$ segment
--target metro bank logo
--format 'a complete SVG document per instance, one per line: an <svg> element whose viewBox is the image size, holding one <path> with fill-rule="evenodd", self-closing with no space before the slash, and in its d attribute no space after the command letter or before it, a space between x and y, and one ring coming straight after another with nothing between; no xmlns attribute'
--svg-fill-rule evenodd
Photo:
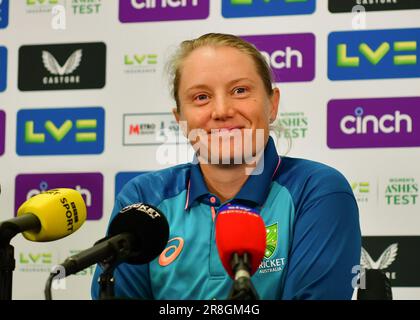
<svg viewBox="0 0 420 320"><path fill-rule="evenodd" d="M19 207L26 201L32 197L44 191L56 188L69 188L74 189L81 194L85 202L87 209L87 220L98 220L102 218L103 212L103 175L100 173L55 173L54 174L47 173L43 174L21 174L15 177L15 208L14 212L17 212Z"/></svg>
<svg viewBox="0 0 420 320"><path fill-rule="evenodd" d="M223 17L228 18L250 17L267 16L292 15L311 14L315 11L316 5L316 0L222 0L222 13Z"/></svg>
<svg viewBox="0 0 420 320"><path fill-rule="evenodd" d="M119 0L119 19L122 23L139 22L165 21L184 20L206 19L209 15L210 0Z"/></svg>
<svg viewBox="0 0 420 320"><path fill-rule="evenodd" d="M409 78L420 77L420 62L418 58L420 53L420 29L397 29L365 31L333 32L329 34L328 43L328 79L333 80L370 79L397 78Z"/></svg>
<svg viewBox="0 0 420 320"><path fill-rule="evenodd" d="M416 147L420 146L420 97L409 97L407 98L392 98L362 99L332 100L328 103L327 118L327 143L330 148L366 148L389 147Z"/></svg>
<svg viewBox="0 0 420 320"><path fill-rule="evenodd" d="M300 34L286 34L264 35L240 36L245 40L253 44L259 50L269 63L274 73L275 78L275 82L295 82L312 81L315 77L315 35L311 33L304 33Z"/></svg>
<svg viewBox="0 0 420 320"><path fill-rule="evenodd" d="M17 116L17 127L16 150L17 154L22 156L33 155L67 155L90 154L99 154L103 152L104 148L104 124L105 112L103 108L99 107L90 107L88 108L44 109L33 109L19 110Z"/></svg>

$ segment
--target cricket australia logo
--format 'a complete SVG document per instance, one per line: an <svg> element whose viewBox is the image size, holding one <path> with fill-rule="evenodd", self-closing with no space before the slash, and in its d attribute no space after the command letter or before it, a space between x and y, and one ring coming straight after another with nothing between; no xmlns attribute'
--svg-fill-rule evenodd
<svg viewBox="0 0 420 320"><path fill-rule="evenodd" d="M280 258L272 259L277 249L278 239L278 222L270 225L266 227L266 248L264 258L259 267L259 273L265 273L278 272L282 271L284 267L286 262L286 258Z"/></svg>
<svg viewBox="0 0 420 320"><path fill-rule="evenodd" d="M271 258L275 252L277 247L278 235L278 223L276 223L266 227L266 248L264 256L267 259Z"/></svg>
<svg viewBox="0 0 420 320"><path fill-rule="evenodd" d="M388 268L395 260L397 255L398 247L398 243L394 243L389 246L385 250L381 255L377 261L374 261L366 250L362 247L361 258L361 264L362 268L369 269L374 269L383 270Z"/></svg>
<svg viewBox="0 0 420 320"><path fill-rule="evenodd" d="M71 75L79 66L81 62L82 56L82 48L73 52L62 67L56 59L50 52L46 51L42 51L42 58L44 66L53 76L48 76L43 78L43 83L46 84L80 83L80 76Z"/></svg>

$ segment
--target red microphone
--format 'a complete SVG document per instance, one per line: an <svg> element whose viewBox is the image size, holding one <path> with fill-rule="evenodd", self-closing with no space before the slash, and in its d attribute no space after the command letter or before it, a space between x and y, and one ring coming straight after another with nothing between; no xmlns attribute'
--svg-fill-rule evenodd
<svg viewBox="0 0 420 320"><path fill-rule="evenodd" d="M250 281L251 276L256 272L263 258L266 247L266 229L263 220L256 210L240 205L234 205L228 204L220 209L216 219L215 234L219 256L226 271L235 281L231 296L232 299L241 299L246 296L254 290ZM249 300L247 297L243 299Z"/></svg>

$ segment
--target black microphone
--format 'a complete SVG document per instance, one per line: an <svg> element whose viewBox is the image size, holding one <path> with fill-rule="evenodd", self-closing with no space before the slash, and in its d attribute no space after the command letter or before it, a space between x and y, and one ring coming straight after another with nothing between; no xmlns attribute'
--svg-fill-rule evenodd
<svg viewBox="0 0 420 320"><path fill-rule="evenodd" d="M169 238L169 226L165 216L161 211L150 205L142 203L136 203L122 209L115 217L110 224L108 231L108 236L96 242L94 246L68 258L60 265L56 266L47 280L45 288L45 296L46 300L52 300L51 289L52 283L55 278L61 279L68 276L76 273L96 263L100 263L104 267L104 271L101 275L99 281L101 285L101 298L108 298L113 297L113 291L114 281L112 273L114 268L119 264L123 262L131 264L144 264L149 262L155 258L164 250Z"/></svg>
<svg viewBox="0 0 420 320"><path fill-rule="evenodd" d="M123 262L131 264L144 264L149 262L158 256L164 249L168 241L169 235L169 226L166 218L161 211L150 205L142 203L138 203L123 208L112 221L109 227L108 236L96 242L94 246L68 258L60 265L64 268L65 276L74 274L96 263L110 263L117 264Z"/></svg>
<svg viewBox="0 0 420 320"><path fill-rule="evenodd" d="M365 277L364 281L365 283L365 288L358 288L357 295L357 300L391 300L393 299L392 295L391 282L382 270L376 269L365 269L364 273L361 274L361 281Z"/></svg>

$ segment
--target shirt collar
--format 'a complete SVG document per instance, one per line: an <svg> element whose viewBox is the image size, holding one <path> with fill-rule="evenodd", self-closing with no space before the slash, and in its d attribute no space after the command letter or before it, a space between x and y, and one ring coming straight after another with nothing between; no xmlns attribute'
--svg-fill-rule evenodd
<svg viewBox="0 0 420 320"><path fill-rule="evenodd" d="M187 196L185 208L186 210L190 208L193 203L199 198L210 193L205 183L199 164L195 160L191 167L190 174L190 178L188 182Z"/></svg>
<svg viewBox="0 0 420 320"><path fill-rule="evenodd" d="M272 180L277 174L281 159L277 153L277 151L273 140L270 136L265 147L263 162L260 162L260 165L264 164L261 174L250 175L246 182L234 199L249 202L255 205L259 206L263 205L267 197ZM199 164L192 163L190 173L190 178L188 182L187 197L185 207L186 210L190 209L193 203L201 198L205 195L211 195L205 183Z"/></svg>

